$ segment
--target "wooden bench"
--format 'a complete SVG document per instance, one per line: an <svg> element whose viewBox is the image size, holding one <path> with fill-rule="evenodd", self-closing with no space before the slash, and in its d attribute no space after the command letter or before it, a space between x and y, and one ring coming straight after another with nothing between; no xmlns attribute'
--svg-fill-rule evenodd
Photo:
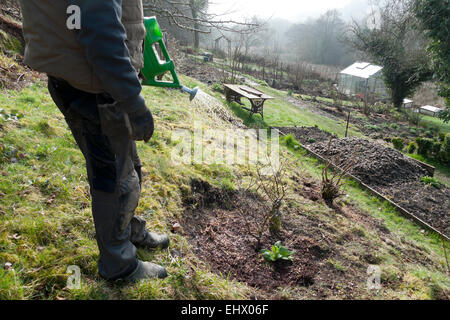
<svg viewBox="0 0 450 320"><path fill-rule="evenodd" d="M241 105L243 109L250 111L250 116L258 112L264 120L263 106L265 101L271 99L275 99L272 97L267 95L260 91L250 87L243 85L224 84L226 98L228 102L236 102ZM246 98L250 101L251 105L251 109L244 107L241 101L242 97Z"/></svg>

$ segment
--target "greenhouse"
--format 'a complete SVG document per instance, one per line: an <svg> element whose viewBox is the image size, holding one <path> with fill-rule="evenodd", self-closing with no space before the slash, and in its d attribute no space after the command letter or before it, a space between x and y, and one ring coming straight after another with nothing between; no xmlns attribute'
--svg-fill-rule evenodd
<svg viewBox="0 0 450 320"><path fill-rule="evenodd" d="M351 96L357 96L363 99L367 96L372 98L375 100L380 100L388 97L382 77L382 68L383 67L364 62L356 62L339 73L338 84L339 91L344 94Z"/></svg>

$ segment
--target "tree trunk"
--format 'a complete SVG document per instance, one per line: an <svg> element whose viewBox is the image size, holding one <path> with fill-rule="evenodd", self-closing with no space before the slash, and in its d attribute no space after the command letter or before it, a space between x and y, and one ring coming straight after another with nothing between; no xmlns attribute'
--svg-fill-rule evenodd
<svg viewBox="0 0 450 320"><path fill-rule="evenodd" d="M200 43L199 37L199 33L198 31L200 27L198 22L196 21L198 17L198 13L197 8L195 1L196 0L190 0L190 6L192 17L194 20L194 28L195 30L193 31L194 35L194 49L199 49L199 41Z"/></svg>

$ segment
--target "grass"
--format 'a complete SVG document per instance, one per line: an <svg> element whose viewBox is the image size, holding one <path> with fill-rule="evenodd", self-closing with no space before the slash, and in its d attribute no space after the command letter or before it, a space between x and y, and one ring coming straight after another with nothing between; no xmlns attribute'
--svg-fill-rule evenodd
<svg viewBox="0 0 450 320"><path fill-rule="evenodd" d="M16 38L7 33L2 30L0 30L0 49L7 52L14 54L20 54L22 50L22 46L19 40Z"/></svg>
<svg viewBox="0 0 450 320"><path fill-rule="evenodd" d="M264 86L257 86L257 89L262 91L267 94L272 96L276 99L266 101L264 105L264 119L258 114L253 115L250 119L250 113L237 104L233 103L231 107L236 116L242 119L247 126L265 127L270 126L275 126L279 127L286 126L306 126L311 127L316 125L323 130L335 134L340 137L345 136L346 122L342 120L334 120L303 108L297 107L286 101L287 93ZM354 125L350 124L348 136L362 136L362 134ZM247 108L251 108L250 102L243 98L242 101Z"/></svg>
<svg viewBox="0 0 450 320"><path fill-rule="evenodd" d="M345 193L350 202L355 204L362 210L369 213L373 217L380 220L387 229L401 239L402 243L409 243L420 249L422 254L430 254L434 256L438 265L442 267L441 271L422 270L422 272L417 273L418 264L408 263L404 264L403 259L398 260L396 251L384 252L384 262L380 265L383 269L396 268L401 266L402 274L411 272L416 275L426 288L409 288L410 293L415 290L427 292L423 295L415 296L417 293L411 293L418 299L425 298L432 298L432 287L439 283L438 287L450 288L450 278L447 277L445 271L446 267L445 256L441 237L436 233L424 230L418 225L400 215L391 204L372 195L368 191L361 189L358 182L345 178ZM306 171L319 181L323 166L319 161L311 157L301 148L295 147L295 143L290 142L291 146L289 150L295 155ZM385 242L371 231L369 236L367 230L361 232L360 229L356 229L359 234L365 237L371 237L372 244L381 246ZM345 269L340 262L332 259L327 262L334 268L339 271L344 271ZM430 281L430 274L434 274L434 278ZM398 295L394 291L386 294ZM423 281L428 282L428 284L423 284Z"/></svg>
<svg viewBox="0 0 450 320"><path fill-rule="evenodd" d="M24 115L20 119L0 117L0 299L248 299L256 290L231 279L230 276L211 272L209 266L197 256L187 239L181 234L171 234L171 248L183 252L183 258L173 258L169 250L156 252L138 251L139 258L165 264L171 276L162 280L152 280L130 285L104 282L97 274L98 253L90 209L90 200L83 158L66 126L63 117L54 105L43 83L38 82L20 91L5 90L0 97L0 106L8 115L17 110ZM145 87L143 93L155 117L156 133L149 143L138 142L138 150L144 166L144 181L141 200L136 213L145 218L156 231L170 233L171 223L179 220L183 212L183 195L190 191L190 178L200 178L225 189L235 189L237 174L243 169L239 166L209 165L205 164L187 165L173 163L170 156L177 142L171 140L171 131L180 128L192 131L194 121L201 121L206 128L225 125L221 120L188 102L188 97L179 91ZM382 219L394 238L416 245L434 265L422 267L398 257L403 249L392 252L375 231L343 216L338 216L322 203L308 203L298 194L292 205L302 209L304 215L314 217L326 228L334 228L337 234L329 234L330 239L352 235L378 248L383 256L380 263L386 275L393 279L397 275L408 275L407 281L398 280L395 285L388 285L381 298L433 298L433 294L450 288L449 280L443 272L444 264L442 247L436 235L427 232L421 233L418 226L398 215L389 204L383 203L347 180L349 201L375 218ZM343 125L296 107L285 101L285 94L269 88L260 88L277 98L266 105L266 117L263 122L257 115L247 122L248 126L266 127L272 125L319 125L323 128L342 135ZM331 266L344 277L354 273L359 257L364 251L357 242L344 241L340 251L331 257ZM299 170L301 177L319 181L321 165L301 151L292 136L287 148L294 168ZM69 264L81 267L82 278L81 289L69 290L65 287L68 276L66 271ZM313 298L311 292L286 287L280 289L287 298ZM206 92L211 93L208 87L190 78L181 76L182 83L191 87L198 85ZM240 107L231 105L232 112L245 120L247 114ZM374 293L366 292L358 298L374 298ZM290 189L298 183L289 179ZM213 93L217 98L221 93Z"/></svg>
<svg viewBox="0 0 450 320"><path fill-rule="evenodd" d="M445 133L445 134L450 132L450 123L445 123L440 119L439 118L426 115L422 115L422 117L420 121L420 126L424 127L425 128L437 128L441 131L439 132Z"/></svg>
<svg viewBox="0 0 450 320"><path fill-rule="evenodd" d="M450 187L450 167L440 162L430 159L418 154L409 154L409 153L405 155L407 155L415 159L426 163L435 167L435 172L434 176L438 181L442 183L448 187Z"/></svg>
<svg viewBox="0 0 450 320"><path fill-rule="evenodd" d="M61 115L49 96L44 84L38 83L21 91L5 91L0 97L0 107L10 113L15 108L25 115L17 121L0 119L1 136L0 181L1 208L0 213L0 299L112 299L116 298L233 299L246 297L251 290L240 284L214 275L192 254L185 238L177 235L172 236L172 247L181 251L188 257L186 261L174 260L165 252L148 253L140 250L138 256L166 265L172 276L165 280L122 286L107 283L97 276L98 251L94 235L84 161ZM138 143L138 149L142 159L146 180L137 214L144 216L155 229L162 232L169 232L170 221L176 219L182 211L182 190L188 190L190 178L199 177L216 184L225 183L230 189L233 176L229 168L217 165L176 166L170 159L173 143L170 138L172 128L191 127L194 120L209 122L208 115L193 112L186 96L179 91L154 88L144 88L144 95L154 115L157 132L150 143ZM68 275L66 271L68 265L79 265L83 276L81 289L69 291L65 288ZM194 80L182 78L187 85L198 85ZM12 263L10 271L2 270L6 263Z"/></svg>

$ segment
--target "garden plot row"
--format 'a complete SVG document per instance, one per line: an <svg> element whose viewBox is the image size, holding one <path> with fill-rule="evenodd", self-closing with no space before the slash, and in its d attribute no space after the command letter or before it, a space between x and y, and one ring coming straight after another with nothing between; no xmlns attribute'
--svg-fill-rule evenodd
<svg viewBox="0 0 450 320"><path fill-rule="evenodd" d="M353 138L334 139L330 147L329 156L334 165L340 167L356 156L356 164L350 172L351 176L374 193L393 204L404 214L411 217L417 222L439 233L443 233L447 239L450 235L450 218L449 214L450 202L450 189L440 184L429 185L423 182L423 176L433 176L433 168L408 157L396 150L385 147L375 142L360 138ZM288 128L280 128L281 133L291 133L298 138L305 149L323 161L326 157L328 146L329 135L319 133L320 129ZM307 134L308 130L313 134L309 137L304 135L300 137L299 133Z"/></svg>

